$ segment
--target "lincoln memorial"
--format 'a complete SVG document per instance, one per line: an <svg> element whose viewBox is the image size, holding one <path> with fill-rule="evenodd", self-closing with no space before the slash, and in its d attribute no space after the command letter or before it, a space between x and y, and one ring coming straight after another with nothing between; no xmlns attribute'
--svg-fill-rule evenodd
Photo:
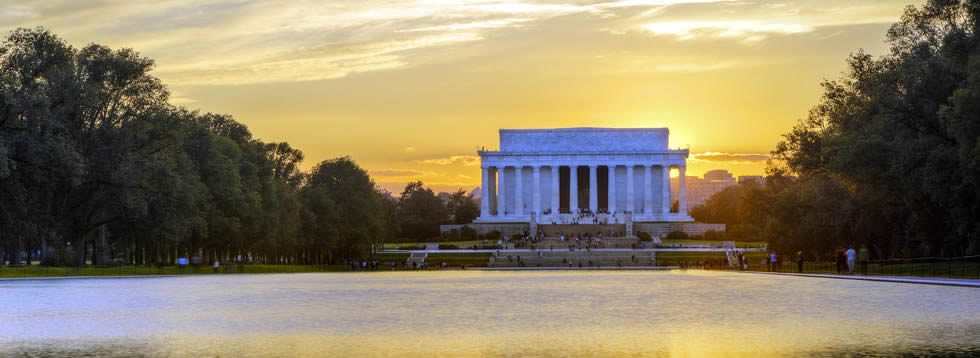
<svg viewBox="0 0 980 358"><path fill-rule="evenodd" d="M557 129L499 129L499 151L481 150L482 186L481 214L475 223L524 223L557 224L583 221L621 224L628 220L634 222L693 222L687 214L686 169L687 149L670 149L668 128L561 128ZM670 171L673 167L679 171L679 190L676 198L671 198ZM672 211L672 204L676 201L678 206Z"/></svg>

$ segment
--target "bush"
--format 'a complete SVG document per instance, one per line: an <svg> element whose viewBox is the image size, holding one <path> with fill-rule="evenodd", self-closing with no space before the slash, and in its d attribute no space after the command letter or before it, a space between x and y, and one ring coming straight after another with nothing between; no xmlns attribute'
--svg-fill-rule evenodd
<svg viewBox="0 0 980 358"><path fill-rule="evenodd" d="M454 228L449 231L442 232L440 236L441 241L459 241L461 234L460 230Z"/></svg>
<svg viewBox="0 0 980 358"><path fill-rule="evenodd" d="M501 234L498 230L494 230L485 234L485 239L491 242L495 242L501 238Z"/></svg>
<svg viewBox="0 0 980 358"><path fill-rule="evenodd" d="M423 250L426 248L422 246L399 246L398 245L397 250Z"/></svg>
<svg viewBox="0 0 980 358"><path fill-rule="evenodd" d="M727 237L726 233L712 230L708 230L701 237L701 239L709 241L726 241Z"/></svg>
<svg viewBox="0 0 980 358"><path fill-rule="evenodd" d="M671 232L665 237L668 239L679 240L688 239L689 237L686 233L677 231L673 231L675 232Z"/></svg>
<svg viewBox="0 0 980 358"><path fill-rule="evenodd" d="M640 241L647 242L653 241L651 235L645 232L638 232L637 235Z"/></svg>
<svg viewBox="0 0 980 358"><path fill-rule="evenodd" d="M478 236L476 230L466 225L464 225L459 232L459 241L466 241L477 240Z"/></svg>
<svg viewBox="0 0 980 358"><path fill-rule="evenodd" d="M440 250L456 250L460 248L456 245L450 244L439 244L439 246L438 246Z"/></svg>

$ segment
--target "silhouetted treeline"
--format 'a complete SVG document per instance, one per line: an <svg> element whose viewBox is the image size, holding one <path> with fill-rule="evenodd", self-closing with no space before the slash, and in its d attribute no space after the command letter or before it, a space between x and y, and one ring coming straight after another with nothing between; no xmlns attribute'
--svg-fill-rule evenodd
<svg viewBox="0 0 980 358"><path fill-rule="evenodd" d="M253 137L246 126L225 115L205 114L170 105L167 87L150 74L154 62L129 49L114 50L94 43L77 50L48 31L40 28L14 30L0 46L0 244L10 264L39 259L32 254L41 250L45 264L82 265L88 258L95 264L125 263L132 264L173 263L176 257L201 257L204 262L244 259L254 262L324 264L367 255L370 244L402 236L428 235L450 216L439 203L438 217L429 218L429 232L400 232L399 218L419 216L411 209L403 209L385 192L378 190L366 171L346 157L323 161L306 174L299 169L304 154L285 143L266 143ZM433 195L419 183L406 189Z"/></svg>
<svg viewBox="0 0 980 358"><path fill-rule="evenodd" d="M717 194L703 206L692 209L691 215L702 221L727 223L730 235L763 239L783 251L803 250L824 258L836 248L866 244L878 258L929 256L955 256L980 253L980 212L978 197L980 182L980 1L930 1L920 8L909 7L900 21L887 32L891 53L878 59L861 52L848 58L848 72L840 79L823 83L824 97L778 144L768 167L768 183L741 185Z"/></svg>

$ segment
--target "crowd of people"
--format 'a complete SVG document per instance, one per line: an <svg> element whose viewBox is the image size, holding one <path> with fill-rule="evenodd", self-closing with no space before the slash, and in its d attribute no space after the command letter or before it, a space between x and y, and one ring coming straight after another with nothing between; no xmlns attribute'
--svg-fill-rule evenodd
<svg viewBox="0 0 980 358"><path fill-rule="evenodd" d="M589 209L579 209L574 212L562 212L567 215L558 215L552 216L551 224L572 224L574 225L586 223L597 224L619 224L619 219L615 213L610 214L604 209L599 209L598 213L594 213Z"/></svg>
<svg viewBox="0 0 980 358"><path fill-rule="evenodd" d="M862 274L867 274L867 270L870 259L870 253L866 246L862 245L859 250L855 250L853 246L837 249L833 254L834 263L837 274L846 274L853 275L857 271ZM764 263L768 272L785 272L783 268L783 263L787 261L787 257L771 249L764 258ZM796 273L804 273L804 255L802 251L797 251L793 258L796 264ZM744 267L744 254L738 252L739 267Z"/></svg>

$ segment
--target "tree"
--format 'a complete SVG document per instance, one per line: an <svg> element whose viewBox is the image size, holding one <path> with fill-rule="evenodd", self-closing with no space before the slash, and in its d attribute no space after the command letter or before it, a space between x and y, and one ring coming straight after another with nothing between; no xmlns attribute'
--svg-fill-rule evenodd
<svg viewBox="0 0 980 358"><path fill-rule="evenodd" d="M465 224L472 223L480 214L480 209L474 200L462 189L460 189L451 195L446 207L448 215L451 217L454 224Z"/></svg>
<svg viewBox="0 0 980 358"><path fill-rule="evenodd" d="M879 256L934 255L953 256L980 252L980 204L977 199L980 188L980 106L980 68L979 45L980 1L931 0L920 8L908 7L901 21L888 31L891 54L877 59L863 53L854 54L848 61L849 71L842 79L824 82L825 93L819 104L785 136L773 152L776 166L801 178L800 182L781 198L785 209L803 217L777 217L776 221L813 220L812 228L821 230L824 238L812 241L817 249L840 244L844 241L869 243ZM842 218L823 211L831 208L850 215Z"/></svg>
<svg viewBox="0 0 980 358"><path fill-rule="evenodd" d="M361 256L370 241L392 236L397 227L394 204L377 191L365 171L347 157L324 161L309 174L300 171L303 153L286 143L266 143L254 138L246 126L229 115L198 112L172 106L165 86L150 74L154 62L130 49L115 50L94 43L77 51L46 29L16 29L0 44L0 243L16 266L22 254L42 247L44 264L85 264L90 254L94 265L105 264L110 256L133 264L170 263L178 257L203 256L208 260L240 260L271 263L296 262L324 264Z"/></svg>
<svg viewBox="0 0 980 358"><path fill-rule="evenodd" d="M431 189L424 187L421 181L408 183L399 200L399 222L401 226L401 236L418 240L423 240L434 237L438 237L440 232L439 225L447 221L447 212L441 201Z"/></svg>

